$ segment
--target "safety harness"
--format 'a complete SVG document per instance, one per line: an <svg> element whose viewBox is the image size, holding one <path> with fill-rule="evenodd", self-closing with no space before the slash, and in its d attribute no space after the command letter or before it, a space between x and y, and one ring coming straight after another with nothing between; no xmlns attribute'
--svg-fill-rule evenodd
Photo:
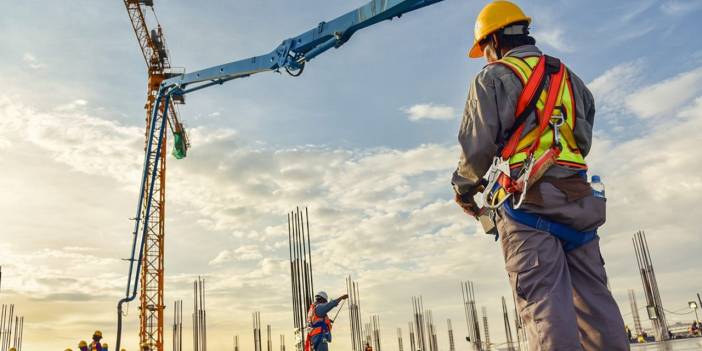
<svg viewBox="0 0 702 351"><path fill-rule="evenodd" d="M527 226L550 233L563 241L564 250L570 251L596 238L596 230L582 232L540 216L518 210L523 203L527 190L541 178L552 165L559 164L580 170L584 176L587 166L577 146L574 135L575 117L574 99L567 69L558 59L545 55L537 57L520 58L509 56L495 62L509 68L521 79L524 88L517 102L514 125L506 131L488 175L488 181L483 196L483 202L486 207L493 210L502 207L507 215L516 221ZM525 134L527 118L533 111L536 116L536 126ZM513 170L518 174L516 178L512 177ZM506 201L511 197L513 204Z"/></svg>
<svg viewBox="0 0 702 351"><path fill-rule="evenodd" d="M308 311L307 318L308 328L308 332L306 338L304 347L306 351L313 351L315 345L312 345L312 337L321 334L323 339L320 342L328 341L327 342L331 341L331 333L332 323L330 319L326 316L323 318L318 316L316 312L316 303L312 303Z"/></svg>

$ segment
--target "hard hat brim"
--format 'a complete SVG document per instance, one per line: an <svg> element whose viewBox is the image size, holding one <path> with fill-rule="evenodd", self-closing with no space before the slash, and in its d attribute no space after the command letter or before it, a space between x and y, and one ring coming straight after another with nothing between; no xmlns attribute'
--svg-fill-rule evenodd
<svg viewBox="0 0 702 351"><path fill-rule="evenodd" d="M484 56L484 53L478 41L476 41L473 45L468 54L469 58L479 58Z"/></svg>

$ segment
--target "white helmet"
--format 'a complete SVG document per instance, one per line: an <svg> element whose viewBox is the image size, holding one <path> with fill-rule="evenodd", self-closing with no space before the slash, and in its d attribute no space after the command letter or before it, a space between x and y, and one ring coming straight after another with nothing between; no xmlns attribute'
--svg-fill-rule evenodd
<svg viewBox="0 0 702 351"><path fill-rule="evenodd" d="M327 293L323 291L319 291L315 296L315 300L317 298L321 298L325 300L326 301L328 301L328 295Z"/></svg>

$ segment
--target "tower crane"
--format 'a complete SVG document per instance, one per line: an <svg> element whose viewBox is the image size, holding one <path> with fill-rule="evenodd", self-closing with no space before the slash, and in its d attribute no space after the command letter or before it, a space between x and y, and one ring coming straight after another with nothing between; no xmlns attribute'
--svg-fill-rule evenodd
<svg viewBox="0 0 702 351"><path fill-rule="evenodd" d="M327 22L321 22L315 27L299 35L285 40L269 53L223 64L189 73L177 74L171 72L170 63L160 25L149 33L144 17L144 8L153 8L153 0L124 0L149 70L147 109L147 125L145 154L134 227L125 297L120 300L117 307L118 315L116 349L120 351L123 310L123 304L134 300L141 280L140 309L140 341L153 351L163 351L163 259L165 180L166 131L169 127L174 136L174 155L179 159L187 155L188 140L174 108L174 103L183 102L186 94L232 80L247 77L261 72L285 70L290 75L296 77L302 74L307 63L328 50L342 46L358 31L383 21L401 17L403 14L444 1L440 0L373 0L358 8Z"/></svg>
<svg viewBox="0 0 702 351"><path fill-rule="evenodd" d="M139 298L139 313L140 325L139 332L140 344L149 346L150 350L163 350L164 314L164 254L166 174L166 132L160 145L162 149L157 155L147 153L144 169L150 176L146 178L147 182L140 192L140 204L136 218L147 219L142 223L136 223L135 232L142 226L140 234L144 235L144 253L139 259L139 264L142 268L140 277L141 287ZM146 115L146 146L149 146L148 142L151 120L165 117L169 127L174 135L174 146L173 155L178 159L186 156L189 143L182 124L179 120L174 103L184 103L183 99L173 99L167 104L154 105L161 82L165 79L173 76L169 56L163 31L153 10L153 0L123 0L147 67L148 76L147 83L147 96L145 105ZM150 9L157 26L150 30L145 17ZM153 187L155 195L143 192L149 187ZM147 207L151 209L148 216L146 216Z"/></svg>

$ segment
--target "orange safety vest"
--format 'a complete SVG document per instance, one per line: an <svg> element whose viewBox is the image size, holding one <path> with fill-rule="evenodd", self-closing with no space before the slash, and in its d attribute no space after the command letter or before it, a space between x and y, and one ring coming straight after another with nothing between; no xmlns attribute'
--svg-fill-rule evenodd
<svg viewBox="0 0 702 351"><path fill-rule="evenodd" d="M320 317L316 314L316 304L312 303L308 311L307 320L308 327L312 328L311 329L305 338L304 349L306 351L312 351L312 337L321 334L326 331L330 332L332 328L332 323L330 319L326 316L324 318Z"/></svg>
<svg viewBox="0 0 702 351"><path fill-rule="evenodd" d="M332 323L330 319L326 315L324 318L320 317L316 314L316 304L312 303L308 311L307 320L308 326L312 327L311 331L307 334L311 337L322 333L323 331L323 327L319 325L321 321L326 325L326 329L330 332L332 328Z"/></svg>
<svg viewBox="0 0 702 351"><path fill-rule="evenodd" d="M505 161L509 160L510 168L517 168L532 154L535 159L539 159L542 155L555 147L559 149L558 154L555 158L555 163L561 165L581 170L587 170L587 165L577 145L573 131L576 124L576 112L572 84L567 70L564 65L557 60L546 56L534 56L523 58L508 56L494 62L510 69L522 82L524 89L520 97L515 110L515 125L520 126L513 130L502 150L501 156ZM529 117L521 115L535 99L536 103L533 109L537 118L536 126L529 131L525 131L526 123L522 119ZM545 88L542 82L549 73L546 66L548 59L556 61L558 65L557 72L551 72L549 86ZM549 121L562 116L563 122L559 128L559 140L555 140L553 128L549 125ZM541 93L537 100L535 96L540 89Z"/></svg>

